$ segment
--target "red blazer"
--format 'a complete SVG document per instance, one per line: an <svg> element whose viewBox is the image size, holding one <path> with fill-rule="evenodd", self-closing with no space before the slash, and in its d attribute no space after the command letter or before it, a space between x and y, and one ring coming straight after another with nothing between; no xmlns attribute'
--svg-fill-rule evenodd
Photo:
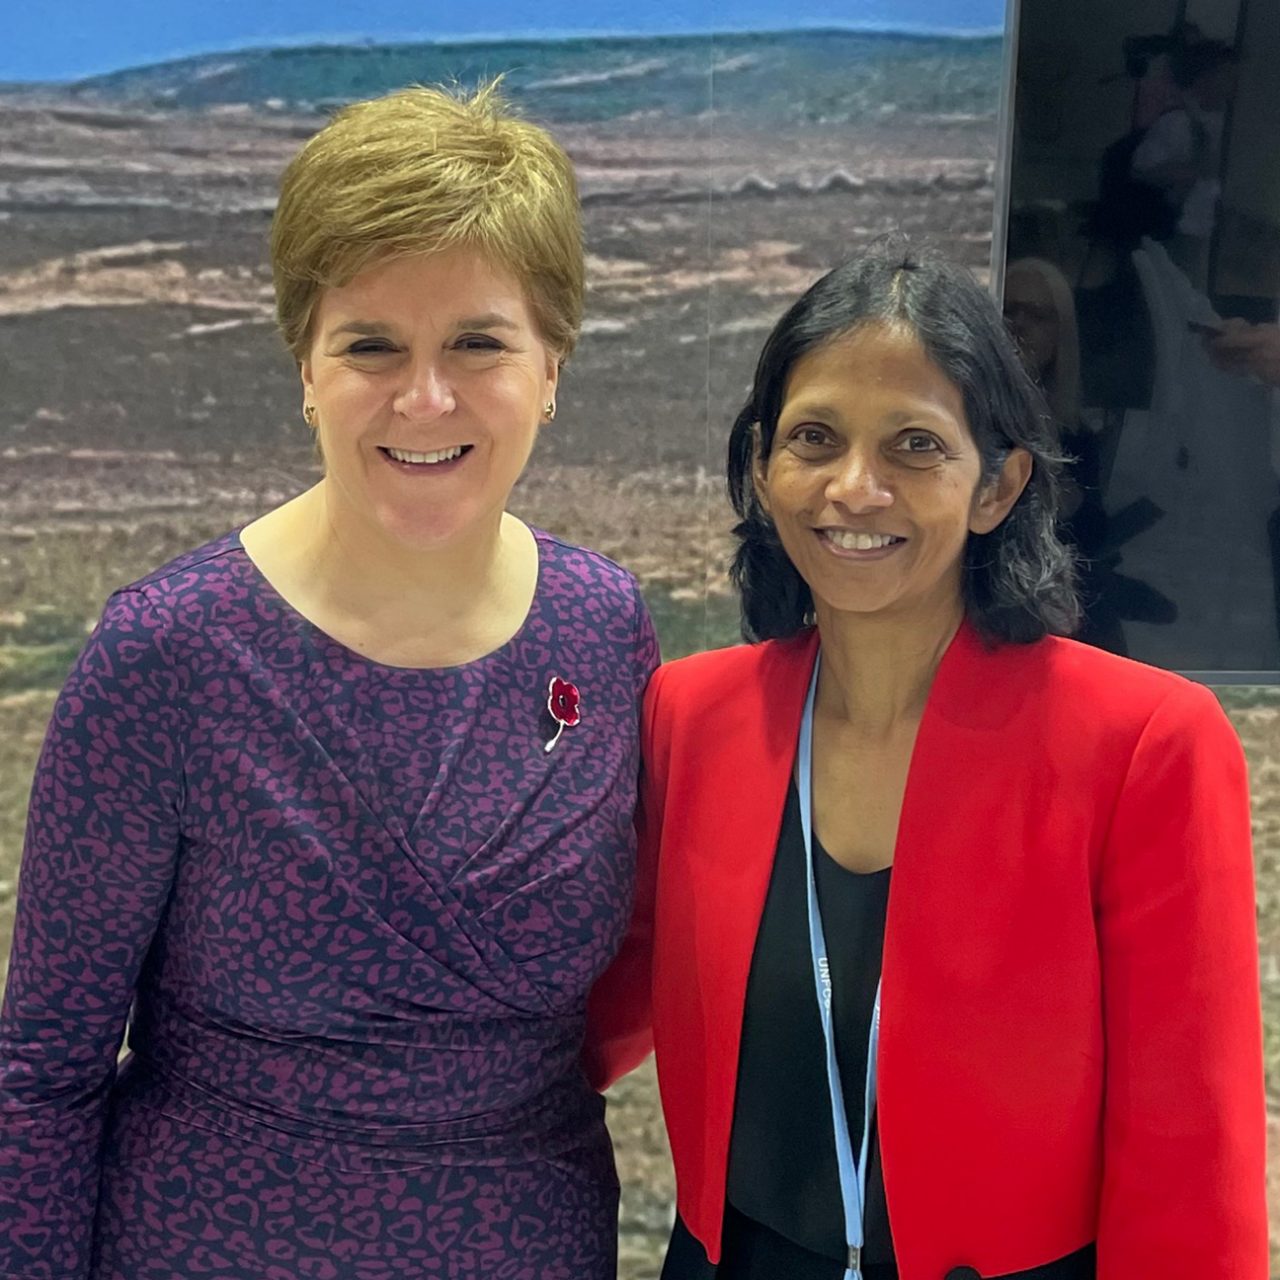
<svg viewBox="0 0 1280 1280"><path fill-rule="evenodd" d="M967 625L948 648L936 676L915 744L900 823L884 942L878 1116L887 1203L902 1280L939 1280L959 1265L993 1277L1043 1264L1096 1240L1099 1280L1266 1280L1268 1273L1261 1026L1248 789L1241 745L1211 693L1185 679L1063 639L987 648ZM635 920L622 952L592 995L586 1064L598 1087L634 1067L654 1043L682 1218L718 1261L743 1009L751 959L770 875L817 636L810 631L794 639L705 653L661 667L646 695L639 882Z"/></svg>

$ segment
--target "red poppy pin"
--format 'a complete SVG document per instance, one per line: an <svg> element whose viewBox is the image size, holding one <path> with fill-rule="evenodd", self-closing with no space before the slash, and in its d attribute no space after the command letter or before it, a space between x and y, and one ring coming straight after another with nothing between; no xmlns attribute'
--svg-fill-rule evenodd
<svg viewBox="0 0 1280 1280"><path fill-rule="evenodd" d="M544 751L549 753L557 744L564 729L577 726L581 721L580 698L579 691L575 685L557 676L550 679L547 704L550 714L557 725L556 733L544 746Z"/></svg>

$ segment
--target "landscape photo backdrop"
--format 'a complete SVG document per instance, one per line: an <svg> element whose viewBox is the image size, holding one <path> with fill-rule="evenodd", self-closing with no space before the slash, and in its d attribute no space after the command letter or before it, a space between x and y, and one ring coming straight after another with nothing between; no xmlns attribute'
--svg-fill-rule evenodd
<svg viewBox="0 0 1280 1280"><path fill-rule="evenodd" d="M848 30L849 5L828 5L829 21L790 31L662 32L657 11L638 34L415 40L281 41L160 60L142 55L96 75L19 74L0 64L0 222L0 958L7 954L29 777L56 689L109 592L181 551L250 519L314 482L317 473L293 365L274 329L266 238L279 172L336 105L415 82L472 84L501 73L510 99L561 138L579 169L589 257L587 321L549 428L516 495L515 511L531 522L611 555L640 576L668 657L736 640L738 614L725 577L731 519L723 488L723 446L765 334L786 305L824 270L888 232L932 243L985 278L990 260L1002 55L1001 36L943 16L947 0L933 0L935 30ZM615 1088L609 1111L624 1179L622 1277L654 1277L671 1217L671 1179L650 1067ZM1268 694L1244 691L1231 706L1255 769L1264 976L1270 1026L1280 1035L1279 731Z"/></svg>

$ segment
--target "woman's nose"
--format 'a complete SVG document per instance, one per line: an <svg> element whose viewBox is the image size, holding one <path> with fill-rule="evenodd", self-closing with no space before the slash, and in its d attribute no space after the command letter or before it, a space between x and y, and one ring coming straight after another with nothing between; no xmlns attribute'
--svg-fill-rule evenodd
<svg viewBox="0 0 1280 1280"><path fill-rule="evenodd" d="M410 377L397 394L392 406L398 414L410 418L429 420L446 415L455 407L455 399L451 387L436 364L429 360L414 365L410 371Z"/></svg>
<svg viewBox="0 0 1280 1280"><path fill-rule="evenodd" d="M877 455L870 455L860 450L851 450L842 460L827 485L826 494L827 499L852 511L877 509L892 505L893 493L883 472L883 460Z"/></svg>

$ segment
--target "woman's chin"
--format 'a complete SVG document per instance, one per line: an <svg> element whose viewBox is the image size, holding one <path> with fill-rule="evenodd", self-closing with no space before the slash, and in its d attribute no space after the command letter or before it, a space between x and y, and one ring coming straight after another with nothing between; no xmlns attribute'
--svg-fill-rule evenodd
<svg viewBox="0 0 1280 1280"><path fill-rule="evenodd" d="M900 583L873 580L854 583L847 580L828 584L818 580L810 583L810 592L820 610L838 614L870 616L888 612L900 606L905 596Z"/></svg>
<svg viewBox="0 0 1280 1280"><path fill-rule="evenodd" d="M963 599L959 591L941 591L924 595L911 592L885 590L880 592L869 590L834 592L827 596L817 592L813 593L819 617L881 623L898 623L907 626L917 623L927 625L941 616L948 616L953 612L963 614Z"/></svg>

